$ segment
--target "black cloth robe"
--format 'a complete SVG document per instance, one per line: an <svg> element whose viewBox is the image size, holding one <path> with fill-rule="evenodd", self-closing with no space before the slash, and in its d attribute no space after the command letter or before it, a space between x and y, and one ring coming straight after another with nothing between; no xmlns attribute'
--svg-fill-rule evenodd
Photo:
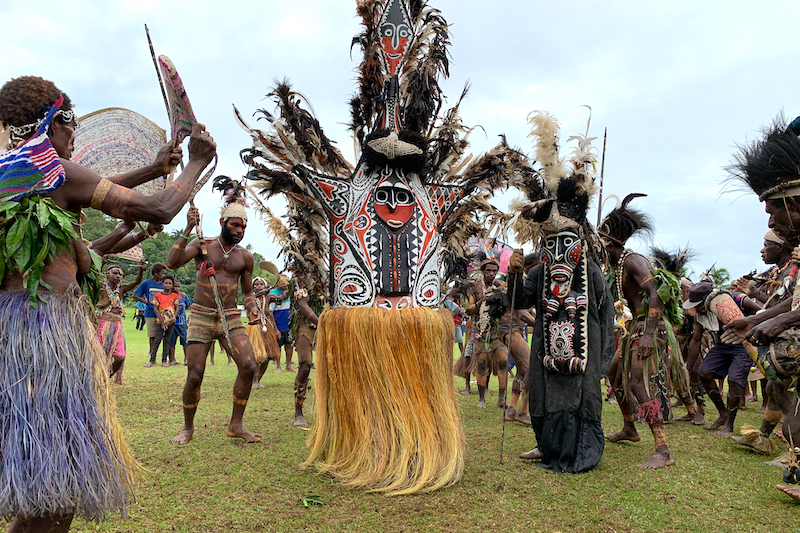
<svg viewBox="0 0 800 533"><path fill-rule="evenodd" d="M584 374L561 374L545 369L542 362L545 351L543 329L542 295L544 291L542 265L533 266L523 286L521 272L509 277L509 294L514 294L514 307L520 309L535 308L536 314L527 384L529 391L530 414L539 450L544 454L538 466L556 472L584 472L592 469L600 462L604 449L604 435L601 425L602 399L601 380L607 374L614 352L614 309L612 297L600 267L589 259L588 264L588 354Z"/></svg>

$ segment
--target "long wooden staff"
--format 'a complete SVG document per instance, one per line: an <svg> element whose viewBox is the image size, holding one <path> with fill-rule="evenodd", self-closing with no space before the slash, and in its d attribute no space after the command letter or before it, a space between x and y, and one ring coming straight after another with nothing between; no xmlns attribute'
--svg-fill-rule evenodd
<svg viewBox="0 0 800 533"><path fill-rule="evenodd" d="M199 219L196 227L198 238L200 242L201 252L204 260L200 270L202 274L208 277L209 282L217 309L218 315L223 328L224 335L230 349L232 349L231 337L225 314L225 309L215 277L215 271L213 263L209 258L205 241L202 231L202 224ZM169 120L172 121L172 116L166 91L164 82L160 72L158 61L155 54L154 49L146 23L145 28L152 59L154 64ZM217 164L202 178L203 184L209 178ZM193 191L189 199L189 204L194 207L194 196L197 191ZM184 168L182 160L180 163L182 169ZM179 139L172 139L177 143ZM199 190L196 184L195 189Z"/></svg>
<svg viewBox="0 0 800 533"><path fill-rule="evenodd" d="M203 236L201 221L198 219L196 226L197 235L200 242L201 253L204 261L200 268L200 272L208 278L217 309L218 315L223 328L223 332L228 345L229 349L233 349L230 333L225 313L225 308L220 294L218 285L215 276L215 271L213 263L209 258L205 240Z"/></svg>
<svg viewBox="0 0 800 533"><path fill-rule="evenodd" d="M604 170L605 156L606 152L607 130L607 126L604 130L604 135L603 148L601 160L600 184L599 188L598 209L597 219L597 223L596 227L599 228L601 221L601 216L603 201L603 192Z"/></svg>
<svg viewBox="0 0 800 533"><path fill-rule="evenodd" d="M148 43L150 51L160 88L167 113L168 120L171 120L171 116L169 103L165 87L158 64L157 57L154 51L154 47L152 42L147 24L144 24ZM184 165L182 159L179 163L182 171L184 169ZM194 207L193 196L189 203Z"/></svg>

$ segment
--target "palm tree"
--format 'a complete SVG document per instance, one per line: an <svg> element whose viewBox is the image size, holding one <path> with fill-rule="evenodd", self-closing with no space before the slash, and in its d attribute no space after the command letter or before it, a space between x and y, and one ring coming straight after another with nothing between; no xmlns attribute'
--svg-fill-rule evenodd
<svg viewBox="0 0 800 533"><path fill-rule="evenodd" d="M714 287L725 287L730 280L730 273L726 268L720 267L718 268L713 266L708 272L708 276L710 277Z"/></svg>

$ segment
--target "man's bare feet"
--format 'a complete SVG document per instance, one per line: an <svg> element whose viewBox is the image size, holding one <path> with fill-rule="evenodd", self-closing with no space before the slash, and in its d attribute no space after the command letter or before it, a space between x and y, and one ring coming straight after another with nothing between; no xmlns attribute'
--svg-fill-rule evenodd
<svg viewBox="0 0 800 533"><path fill-rule="evenodd" d="M231 438L240 438L244 440L249 443L255 443L261 441L261 434L253 433L248 430L241 425L237 426L229 426L227 430L227 436Z"/></svg>
<svg viewBox="0 0 800 533"><path fill-rule="evenodd" d="M719 437L732 437L733 435L733 430L725 425L718 429L720 430L715 431L713 435Z"/></svg>
<svg viewBox="0 0 800 533"><path fill-rule="evenodd" d="M704 426L704 429L712 431L716 430L723 426L727 418L727 416L722 414L719 418L712 423L708 425Z"/></svg>
<svg viewBox="0 0 800 533"><path fill-rule="evenodd" d="M463 395L470 395L471 393L471 389L468 387L461 391L462 396Z"/></svg>
<svg viewBox="0 0 800 533"><path fill-rule="evenodd" d="M694 418L692 421L693 425L699 426L704 425L705 421L705 417L703 413L697 412L694 414Z"/></svg>
<svg viewBox="0 0 800 533"><path fill-rule="evenodd" d="M296 373L296 369L294 369L291 365L287 364L284 370L287 372L289 372Z"/></svg>
<svg viewBox="0 0 800 533"><path fill-rule="evenodd" d="M477 405L478 408L486 409L486 403L484 399L480 399Z"/></svg>
<svg viewBox="0 0 800 533"><path fill-rule="evenodd" d="M694 413L687 413L687 414L681 417L673 419L675 420L673 421L680 422L691 422L695 419Z"/></svg>
<svg viewBox="0 0 800 533"><path fill-rule="evenodd" d="M265 387L259 382L254 382L251 387L253 389L261 389Z"/></svg>
<svg viewBox="0 0 800 533"><path fill-rule="evenodd" d="M154 366L154 363L148 361L148 362L143 365L144 367L149 368Z"/></svg>
<svg viewBox="0 0 800 533"><path fill-rule="evenodd" d="M277 373L281 373L282 371L283 370L279 367L273 372Z"/></svg>
<svg viewBox="0 0 800 533"><path fill-rule="evenodd" d="M509 406L506 410L505 414L504 415L504 421L508 422L512 422L517 419L516 418L517 414L516 410L513 406Z"/></svg>
<svg viewBox="0 0 800 533"><path fill-rule="evenodd" d="M790 496L796 500L800 501L800 486L796 486L776 485L776 488Z"/></svg>
<svg viewBox="0 0 800 533"><path fill-rule="evenodd" d="M293 424L293 426L298 427L304 427L302 428L308 427L308 423L307 422L302 414L295 416L295 418Z"/></svg>
<svg viewBox="0 0 800 533"><path fill-rule="evenodd" d="M184 445L191 441L193 436L193 429L183 429L178 435L171 439L170 443L174 445Z"/></svg>
<svg viewBox="0 0 800 533"><path fill-rule="evenodd" d="M532 424L530 415L527 413L521 415L517 413L516 421L530 427Z"/></svg>
<svg viewBox="0 0 800 533"><path fill-rule="evenodd" d="M621 431L615 434L605 435L605 439L612 443L616 443L622 441L639 442L641 438L635 428L631 431L624 427Z"/></svg>
<svg viewBox="0 0 800 533"><path fill-rule="evenodd" d="M639 465L644 469L655 469L670 466L676 462L668 449L665 452L657 450L648 460Z"/></svg>

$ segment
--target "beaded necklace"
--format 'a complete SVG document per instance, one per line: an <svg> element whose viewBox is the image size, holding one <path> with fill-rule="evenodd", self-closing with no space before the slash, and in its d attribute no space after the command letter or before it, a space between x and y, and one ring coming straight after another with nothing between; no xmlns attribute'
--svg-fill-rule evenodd
<svg viewBox="0 0 800 533"><path fill-rule="evenodd" d="M616 285L618 294L618 298L621 302L624 298L624 295L622 285L622 281L624 270L624 263L627 258L635 253L630 249L625 249L621 255L619 259L616 267L615 280Z"/></svg>
<svg viewBox="0 0 800 533"><path fill-rule="evenodd" d="M230 249L226 251L222 243L221 238L220 240L218 236L217 239L216 239L220 246L221 250L223 254L223 259L225 260L229 259L230 254L236 246L235 242L233 245Z"/></svg>

